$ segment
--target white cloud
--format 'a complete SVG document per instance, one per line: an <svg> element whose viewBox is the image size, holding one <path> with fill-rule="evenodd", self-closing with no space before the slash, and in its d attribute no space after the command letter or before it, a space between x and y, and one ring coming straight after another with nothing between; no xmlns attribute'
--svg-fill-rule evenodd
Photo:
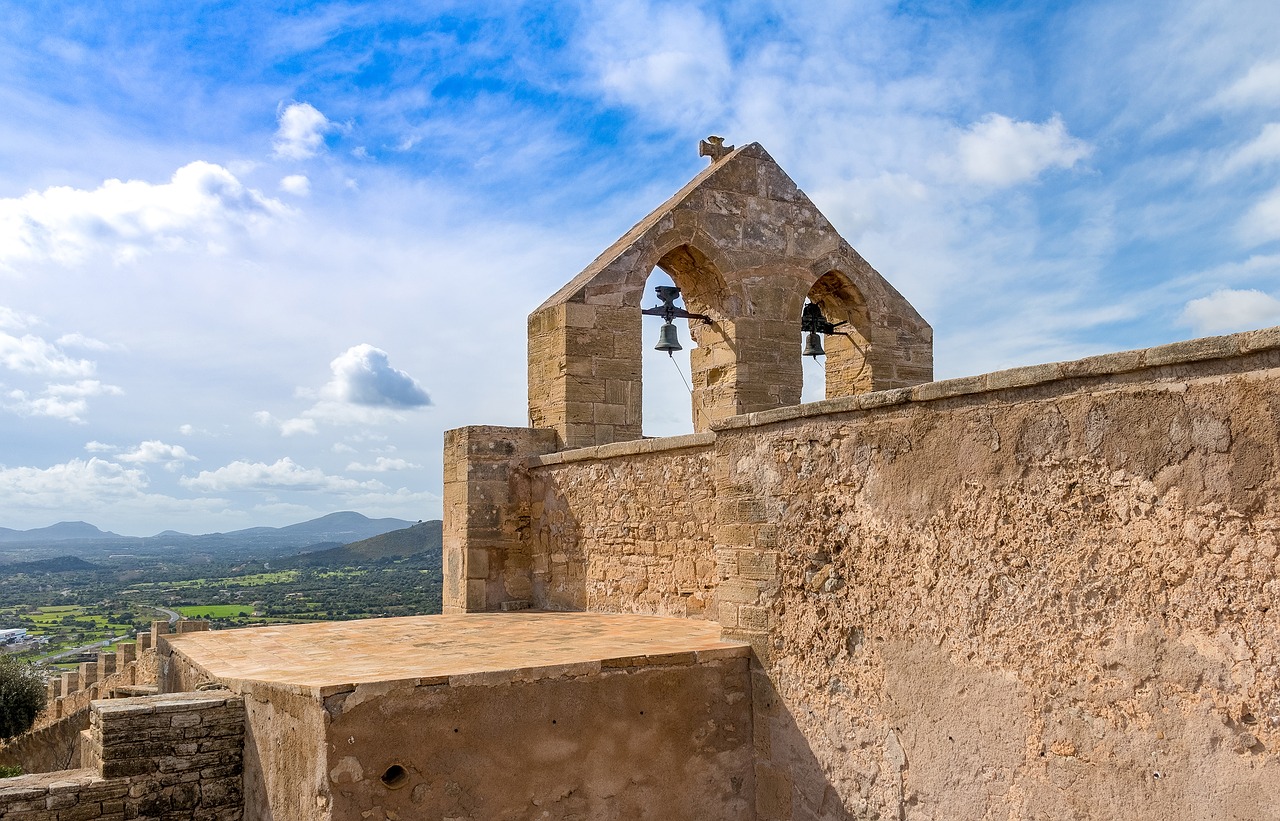
<svg viewBox="0 0 1280 821"><path fill-rule="evenodd" d="M1243 290L1221 289L1208 296L1192 300L1187 303L1182 315L1182 321L1193 328L1197 334L1216 334L1243 331L1280 324L1280 300L1259 290Z"/></svg>
<svg viewBox="0 0 1280 821"><path fill-rule="evenodd" d="M5 406L8 410L23 416L49 417L79 424L85 424L83 417L88 411L88 398L106 395L121 395L125 392L117 386L104 384L96 380L82 380L69 384L51 384L45 387L40 396L33 396L22 390L11 390L8 395L9 402Z"/></svg>
<svg viewBox="0 0 1280 821"><path fill-rule="evenodd" d="M318 430L315 420L307 418L294 418L282 420L277 418L267 411L259 411L254 414L255 420L260 424L266 426L273 426L278 428L282 436L288 437L299 434L317 435Z"/></svg>
<svg viewBox="0 0 1280 821"><path fill-rule="evenodd" d="M287 159L300 160L312 157L319 153L323 148L325 134L335 127L318 109L307 103L292 103L283 109L278 118L278 127L273 143L273 154L277 157Z"/></svg>
<svg viewBox="0 0 1280 821"><path fill-rule="evenodd" d="M279 186L281 190L294 196L305 197L309 195L311 190L309 178L304 175L297 174L284 177L280 182Z"/></svg>
<svg viewBox="0 0 1280 821"><path fill-rule="evenodd" d="M0 331L0 365L13 371L50 377L76 377L93 375L95 364L88 360L71 358L58 349L56 345L40 337L30 334L19 337Z"/></svg>
<svg viewBox="0 0 1280 821"><path fill-rule="evenodd" d="M0 305L0 329L7 328L13 330L22 330L28 327L39 323L38 318L32 315L19 312L2 305Z"/></svg>
<svg viewBox="0 0 1280 821"><path fill-rule="evenodd" d="M112 452L118 449L111 445L94 440L93 440L85 444L84 449L89 452L94 453Z"/></svg>
<svg viewBox="0 0 1280 821"><path fill-rule="evenodd" d="M94 191L60 186L0 201L0 267L24 261L50 260L69 266L100 255L108 256L118 263L131 260L157 249L197 248L216 253L223 249L226 239L237 232L252 231L288 213L286 205L245 186L227 168L197 160L178 169L168 183L156 184L138 180L108 180Z"/></svg>
<svg viewBox="0 0 1280 821"><path fill-rule="evenodd" d="M1280 102L1280 60L1253 64L1247 73L1217 95L1215 101L1230 107L1246 107Z"/></svg>
<svg viewBox="0 0 1280 821"><path fill-rule="evenodd" d="M1222 176L1280 161L1280 123L1271 123L1266 125L1260 135L1231 153L1221 166L1218 176Z"/></svg>
<svg viewBox="0 0 1280 821"><path fill-rule="evenodd" d="M384 472L417 469L421 466L400 458L377 457L373 464L363 464L355 462L350 463L346 469L355 472Z"/></svg>
<svg viewBox="0 0 1280 821"><path fill-rule="evenodd" d="M335 453L355 453L356 449L342 442L333 444L331 450Z"/></svg>
<svg viewBox="0 0 1280 821"><path fill-rule="evenodd" d="M0 468L0 498L6 499L6 505L21 505L32 501L38 496L49 502L61 496L69 509L73 500L102 497L109 498L136 494L149 484L145 473L141 470L125 468L109 461L93 457L87 460L76 459L45 469L32 467Z"/></svg>
<svg viewBox="0 0 1280 821"><path fill-rule="evenodd" d="M159 440L149 440L141 442L134 450L118 454L117 459L122 462L134 464L163 464L167 467L175 470L188 461L199 461L181 446L167 444Z"/></svg>
<svg viewBox="0 0 1280 821"><path fill-rule="evenodd" d="M330 366L334 377L321 391L322 396L336 402L365 406L396 408L413 408L431 405L431 400L424 388L410 375L391 366L387 352L368 344L361 344L352 347L332 361Z"/></svg>
<svg viewBox="0 0 1280 821"><path fill-rule="evenodd" d="M1264 244L1280 238L1280 186L1271 191L1249 209L1239 223L1238 230L1240 236L1250 246Z"/></svg>
<svg viewBox="0 0 1280 821"><path fill-rule="evenodd" d="M77 332L61 335L57 341L57 345L64 347L75 347L90 350L99 351L120 350L122 346L113 345Z"/></svg>
<svg viewBox="0 0 1280 821"><path fill-rule="evenodd" d="M959 139L958 154L964 175L973 182L1000 187L1010 186L1031 181L1047 170L1053 168L1067 169L1090 154L1091 148L1087 143L1069 135L1061 118L1056 116L1043 123L1016 121L994 112L973 125Z"/></svg>
<svg viewBox="0 0 1280 821"><path fill-rule="evenodd" d="M184 477L179 480L180 484L192 490L203 492L215 492L284 489L307 491L381 491L386 487L375 481L363 483L341 477L328 475L319 469L308 469L300 466L287 456L271 464L256 462L236 461L212 471L201 471L196 477Z"/></svg>
<svg viewBox="0 0 1280 821"><path fill-rule="evenodd" d="M682 5L659 6L638 0L622 0L599 5L583 43L593 62L599 83L609 96L667 122L700 125L726 108L731 77L731 61L721 25L696 8Z"/></svg>

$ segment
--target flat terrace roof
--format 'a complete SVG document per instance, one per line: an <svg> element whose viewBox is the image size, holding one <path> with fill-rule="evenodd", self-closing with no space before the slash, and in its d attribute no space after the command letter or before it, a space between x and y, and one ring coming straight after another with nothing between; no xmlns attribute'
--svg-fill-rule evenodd
<svg viewBox="0 0 1280 821"><path fill-rule="evenodd" d="M718 622L645 615L522 611L507 613L421 616L270 626L163 636L174 651L214 678L234 687L257 682L280 685L321 696L348 690L359 684L399 682L460 685L536 679L587 673L606 667L689 665L716 659L749 656L749 644L721 639Z"/></svg>

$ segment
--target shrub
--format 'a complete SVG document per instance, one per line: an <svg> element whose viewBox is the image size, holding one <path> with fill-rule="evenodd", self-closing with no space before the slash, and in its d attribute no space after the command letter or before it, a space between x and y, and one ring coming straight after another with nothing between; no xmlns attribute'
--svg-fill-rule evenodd
<svg viewBox="0 0 1280 821"><path fill-rule="evenodd" d="M39 712L45 707L47 690L43 676L37 668L12 656L0 655L0 740L20 734L30 728Z"/></svg>
<svg viewBox="0 0 1280 821"><path fill-rule="evenodd" d="M14 766L0 765L0 779L14 777L23 775L24 773L20 766Z"/></svg>

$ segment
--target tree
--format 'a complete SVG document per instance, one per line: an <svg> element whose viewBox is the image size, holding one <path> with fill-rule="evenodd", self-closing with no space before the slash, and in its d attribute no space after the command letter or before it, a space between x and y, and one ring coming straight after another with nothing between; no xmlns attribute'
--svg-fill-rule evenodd
<svg viewBox="0 0 1280 821"><path fill-rule="evenodd" d="M0 740L20 734L30 728L39 712L45 708L47 689L43 676L35 666L8 655L0 655Z"/></svg>

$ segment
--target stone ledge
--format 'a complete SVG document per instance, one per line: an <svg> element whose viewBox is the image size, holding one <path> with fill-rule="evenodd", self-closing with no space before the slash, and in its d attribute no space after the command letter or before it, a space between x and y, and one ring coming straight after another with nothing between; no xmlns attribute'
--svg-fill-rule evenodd
<svg viewBox="0 0 1280 821"><path fill-rule="evenodd" d="M903 388L867 393L735 416L711 423L712 431L736 430L803 418L858 411L909 403L933 401L1046 384L1077 378L1111 376L1156 368L1226 359L1273 350L1280 350L1280 326L1223 336L1195 339L1148 348L1106 354L1070 361L1019 367L980 375L944 380Z"/></svg>
<svg viewBox="0 0 1280 821"><path fill-rule="evenodd" d="M633 440L575 449L545 455L529 457L525 464L529 467L534 468L583 461L597 460L710 446L714 444L716 437L714 431L676 436Z"/></svg>

